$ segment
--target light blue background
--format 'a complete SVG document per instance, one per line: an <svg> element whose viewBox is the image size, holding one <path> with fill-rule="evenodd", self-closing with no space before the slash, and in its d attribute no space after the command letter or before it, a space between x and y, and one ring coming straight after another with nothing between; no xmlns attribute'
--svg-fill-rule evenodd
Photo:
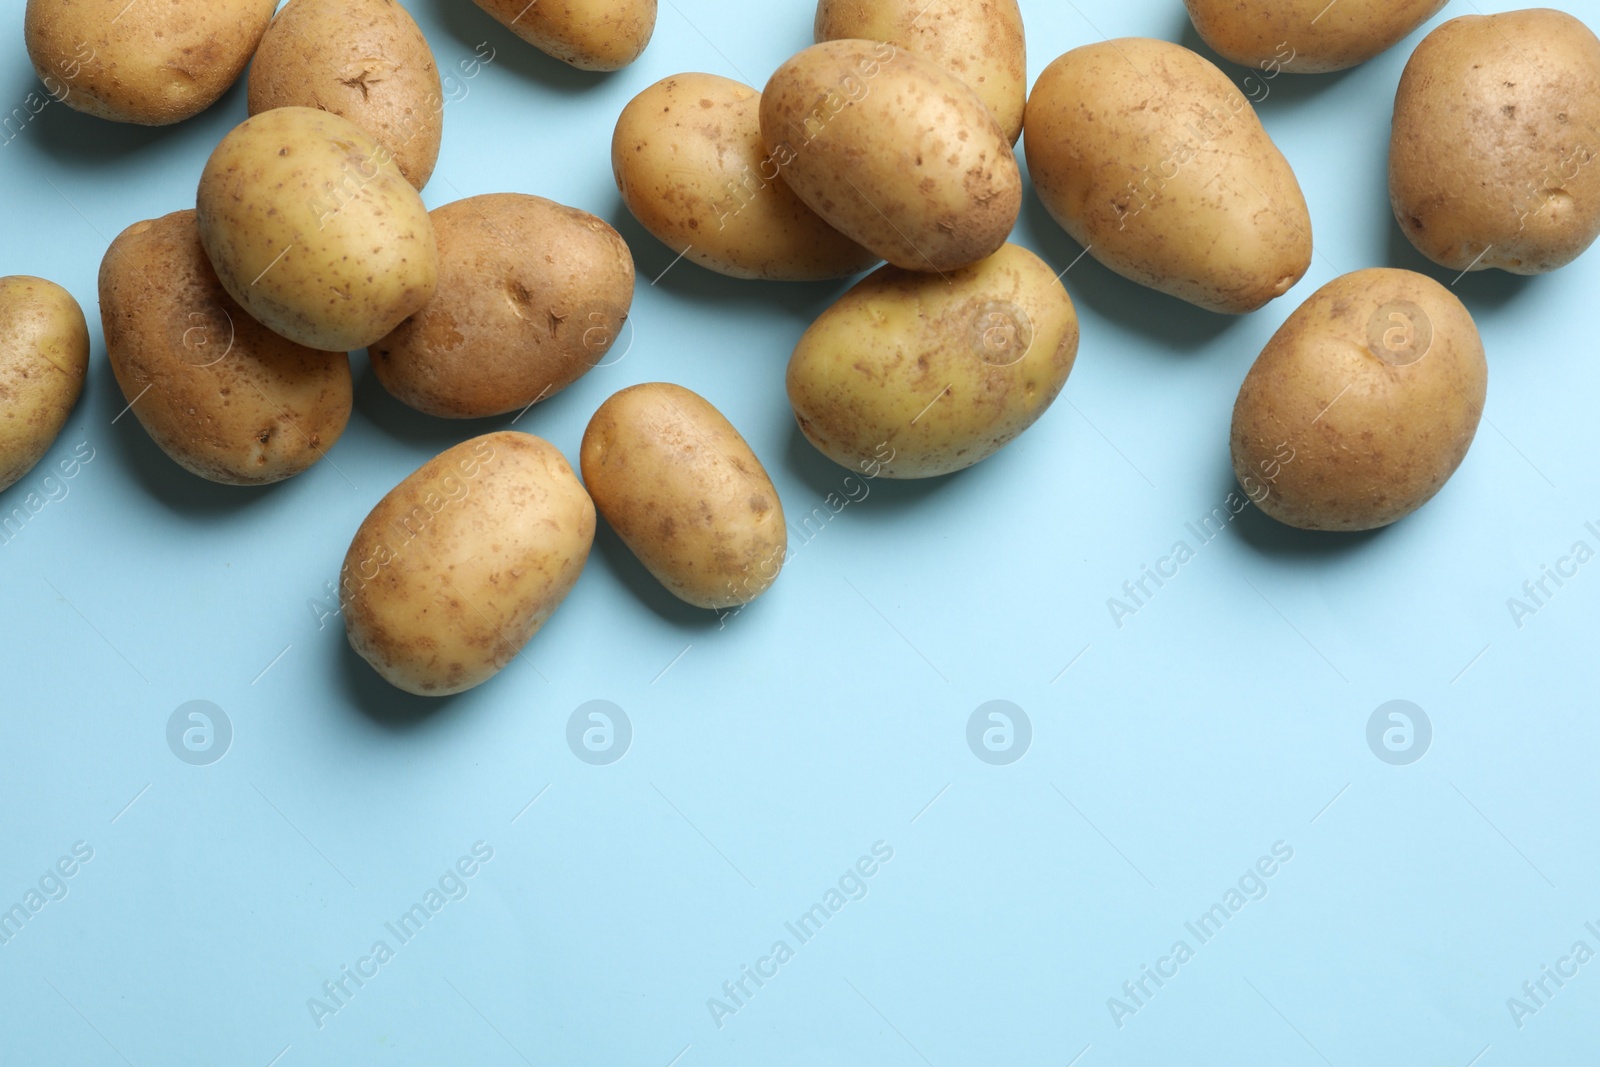
<svg viewBox="0 0 1600 1067"><path fill-rule="evenodd" d="M0 272L52 277L80 298L95 333L89 385L46 465L86 442L95 457L1 552L6 700L0 719L0 906L9 906L79 840L95 855L0 953L0 1062L7 1064L869 1064L1579 1065L1600 1058L1600 961L1592 962L1519 1031L1505 1003L1600 921L1595 626L1600 564L1588 566L1519 630L1505 603L1597 521L1595 308L1600 252L1538 280L1472 275L1454 286L1478 319L1492 365L1486 418L1465 464L1434 502L1386 532L1340 537L1292 532L1248 510L1119 630L1105 602L1233 490L1226 435L1237 385L1266 340L1296 304L1338 273L1383 263L1428 271L1390 217L1384 168L1392 93L1418 35L1345 75L1276 79L1258 111L1304 185L1316 229L1317 258L1293 293L1245 319L1216 317L1132 286L1086 258L1065 276L1083 322L1080 361L1060 401L1024 438L974 470L924 484L877 484L798 551L772 592L725 626L668 598L604 529L578 588L517 662L477 691L429 704L382 684L317 611L357 524L386 490L446 445L506 424L432 421L392 401L356 355L356 412L327 462L273 489L204 484L167 460L124 409L99 337L95 275L107 244L126 224L188 206L207 152L246 113L241 86L196 121L158 131L106 124L53 104L0 153ZM464 0L412 0L443 70L488 42L496 57L446 109L444 147L426 202L507 190L537 193L605 216L632 244L641 277L627 352L520 420L573 458L588 415L617 388L663 378L702 392L728 415L768 466L792 520L819 506L846 476L797 435L782 388L792 344L845 285L764 285L713 276L674 258L626 216L609 174L609 132L631 95L670 73L700 69L756 82L811 39L808 1L664 0L654 41L638 63L612 77L575 73L533 51ZM1178 0L1024 0L1032 76L1066 49L1112 36L1153 35L1198 46ZM476 841L495 853L453 901L319 1029L306 1002L350 965ZM193 698L220 704L235 728L230 752L211 767L180 763L164 740L170 713ZM1410 767L1381 763L1365 742L1368 716L1389 699L1414 700L1433 721L1432 750ZM1032 718L1032 749L1010 767L981 763L965 743L968 716L990 699L1014 700ZM633 722L632 750L609 767L580 762L565 742L573 709L595 698L617 702ZM784 930L879 840L895 851L868 886L803 947ZM1207 946L1184 930L1279 840L1295 855ZM1106 1002L1182 937L1197 955L1119 1030ZM782 938L797 955L719 1030L705 1003ZM20 103L35 83L21 44L22 0L3 0L0 101ZM1030 194L1015 239L1064 269L1080 254ZM1600 2L1561 0L1562 7L1600 26ZM0 500L12 508L46 473L43 465ZM1455 2L1436 20L1514 4Z"/></svg>

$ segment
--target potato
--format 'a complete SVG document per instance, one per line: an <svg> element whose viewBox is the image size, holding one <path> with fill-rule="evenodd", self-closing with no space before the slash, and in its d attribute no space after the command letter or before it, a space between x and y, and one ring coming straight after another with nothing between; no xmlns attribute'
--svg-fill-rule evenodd
<svg viewBox="0 0 1600 1067"><path fill-rule="evenodd" d="M60 433L83 389L89 356L89 338L85 319L79 304L64 288L43 279L29 276L0 277L0 492L14 484L39 462Z"/></svg>
<svg viewBox="0 0 1600 1067"><path fill-rule="evenodd" d="M1079 47L1054 60L1035 84L1027 109L1025 147L1031 178L1044 205L1070 236L1109 269L1138 283L1219 313L1254 311L1294 286L1310 266L1313 234L1306 202L1291 168L1262 127L1251 105L1221 70L1197 54L1176 44L1146 39L1124 39Z"/></svg>
<svg viewBox="0 0 1600 1067"><path fill-rule="evenodd" d="M133 412L158 446L182 467L208 480L231 485L259 485L283 480L309 468L331 448L343 432L352 408L351 371L346 353L316 351L290 342L251 319L223 290L202 249L194 210L187 210L131 225L111 245L101 265L99 282L101 313L110 365Z"/></svg>
<svg viewBox="0 0 1600 1067"><path fill-rule="evenodd" d="M676 597L696 607L719 609L745 604L767 590L775 580L788 552L786 526L780 499L766 471L740 434L712 404L689 389L666 383L646 383L614 393L595 413L584 435L579 459L584 481L601 514L640 561Z"/></svg>
<svg viewBox="0 0 1600 1067"><path fill-rule="evenodd" d="M278 13L260 43L248 79L249 115L292 105L316 108L344 117L371 134L388 149L404 176L419 190L425 186L436 164L441 142L443 100L439 73L430 47L416 23L396 0L291 0Z"/></svg>
<svg viewBox="0 0 1600 1067"><path fill-rule="evenodd" d="M1482 344L1469 312L1452 293L1433 279L1409 271L1379 268L1343 275L1315 292L1272 338L1244 380L1233 413L1231 446L1234 469L1245 491L1265 513L1290 526L1319 530L1367 530L1391 524L1429 501L1460 465L1473 439L1485 399L1487 368Z"/></svg>
<svg viewBox="0 0 1600 1067"><path fill-rule="evenodd" d="M412 694L443 697L488 681L517 655L571 591L587 559L595 529L594 506L558 449L538 437L505 430L475 438L448 449L410 475L376 505L359 528L345 557L340 580L341 609L351 646L389 683Z"/></svg>
<svg viewBox="0 0 1600 1067"><path fill-rule="evenodd" d="M843 0L818 0L814 29L816 42L854 38L888 42L930 59L962 79L976 92L999 122L1010 143L1015 144L1022 130L1027 88L1025 31L1017 0Z"/></svg>
<svg viewBox="0 0 1600 1067"><path fill-rule="evenodd" d="M311 348L346 351L375 343L430 300L437 284L438 258L429 216L416 190L407 182L387 149L349 120L315 109L287 106L252 117L231 131L213 152L202 173L196 200L201 240L223 287L250 315L288 339Z"/></svg>
<svg viewBox="0 0 1600 1067"><path fill-rule="evenodd" d="M633 299L634 267L628 247L614 229L595 216L535 196L511 193L476 196L444 205L431 214L440 257L439 287L433 300L369 349L378 379L397 399L421 411L442 417L477 418L521 410L560 391L601 361L620 333Z"/></svg>
<svg viewBox="0 0 1600 1067"><path fill-rule="evenodd" d="M711 270L737 278L800 281L848 276L876 265L880 258L836 231L800 200L781 177L778 162L766 153L759 126L760 93L742 83L714 75L690 73L664 79L637 95L621 113L612 140L613 173L625 204L644 227L673 250Z"/></svg>
<svg viewBox="0 0 1600 1067"><path fill-rule="evenodd" d="M1427 35L1407 64L1395 100L1389 163L1390 198L1400 228L1423 255L1453 271L1500 269L1523 276L1556 270L1577 258L1600 236L1600 167L1593 166L1600 143L1600 41L1580 20L1556 10L1539 9L1453 19Z"/></svg>
<svg viewBox="0 0 1600 1067"><path fill-rule="evenodd" d="M760 100L760 124L765 146L800 199L838 230L895 265L911 270L936 272L960 269L993 253L1006 241L1021 208L1021 181L1015 157L997 121L971 87L932 61L882 41L841 40L810 46L777 68Z"/></svg>
<svg viewBox="0 0 1600 1067"><path fill-rule="evenodd" d="M475 0L476 4L523 39L549 55L581 70L614 71L630 64L643 52L653 34L657 13L657 0Z"/></svg>
<svg viewBox="0 0 1600 1067"><path fill-rule="evenodd" d="M1073 304L1052 268L1027 250L1009 243L993 256L941 278L887 266L871 274L825 311L802 337L789 363L786 389L801 431L819 450L839 464L889 479L930 477L960 470L988 457L1022 433L1042 415L1062 389L1075 361L1080 332Z"/></svg>
<svg viewBox="0 0 1600 1067"><path fill-rule="evenodd" d="M1230 61L1279 73L1325 73L1353 67L1385 52L1443 8L1448 0L1342 0L1331 4L1326 0L1185 0L1193 26L1208 46Z"/></svg>
<svg viewBox="0 0 1600 1067"><path fill-rule="evenodd" d="M28 0L24 23L24 40L35 70L53 96L77 110L106 119L146 125L165 125L185 120L215 103L242 73L272 18L276 0Z"/></svg>

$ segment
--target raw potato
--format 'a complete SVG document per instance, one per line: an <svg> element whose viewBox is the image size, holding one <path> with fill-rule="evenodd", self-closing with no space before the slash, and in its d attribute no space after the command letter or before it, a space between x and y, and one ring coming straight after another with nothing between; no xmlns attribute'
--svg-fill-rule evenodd
<svg viewBox="0 0 1600 1067"><path fill-rule="evenodd" d="M1230 61L1278 73L1325 73L1357 66L1392 47L1443 8L1449 0L1340 0L1332 5L1326 0L1184 0L1197 33L1211 48Z"/></svg>
<svg viewBox="0 0 1600 1067"><path fill-rule="evenodd" d="M760 101L760 124L765 145L798 197L837 229L900 268L931 272L956 270L988 256L1005 243L1021 208L1021 181L1015 156L998 122L970 87L933 61L884 42L845 40L814 45L788 60L773 74Z"/></svg>
<svg viewBox="0 0 1600 1067"><path fill-rule="evenodd" d="M1286 524L1305 529L1355 531L1385 526L1416 510L1436 494L1462 462L1473 439L1485 401L1487 369L1483 347L1470 313L1452 293L1429 277L1403 270L1376 268L1341 276L1313 294L1272 338L1244 380L1233 414L1231 448L1235 472L1247 493L1265 513Z"/></svg>
<svg viewBox="0 0 1600 1067"><path fill-rule="evenodd" d="M558 449L533 435L504 431L473 438L442 453L410 475L378 503L359 528L345 557L340 580L341 608L351 646L389 683L413 695L442 696L464 691L489 679L514 659L570 592L582 571L596 530L594 505Z"/></svg>
<svg viewBox="0 0 1600 1067"><path fill-rule="evenodd" d="M33 276L0 277L0 492L14 484L35 466L55 441L82 392L89 356L89 338L85 318L76 300L63 287Z"/></svg>
<svg viewBox="0 0 1600 1067"><path fill-rule="evenodd" d="M440 78L432 51L418 26L397 0L291 0L277 14L259 46L248 79L249 115L289 105L318 108L346 118L371 134L388 148L403 174L419 190L425 186L436 164L441 142L443 101Z"/></svg>
<svg viewBox="0 0 1600 1067"><path fill-rule="evenodd" d="M746 604L772 586L788 552L786 526L780 499L767 473L742 436L712 404L688 389L668 383L648 383L627 388L611 396L593 416L585 433L580 456L584 481L600 512L647 569L675 596L696 607L717 609Z"/></svg>
<svg viewBox="0 0 1600 1067"><path fill-rule="evenodd" d="M346 353L317 351L290 342L257 323L224 292L201 247L195 213L188 210L133 224L112 243L101 265L99 284L102 321L110 365L133 412L159 447L181 466L205 479L229 485L259 485L283 480L309 468L331 448L343 432L352 408L351 371Z"/></svg>
<svg viewBox="0 0 1600 1067"><path fill-rule="evenodd" d="M1391 203L1401 229L1424 256L1453 271L1497 269L1525 275L1549 272L1576 260L1600 235L1600 167L1594 166L1600 145L1600 40L1579 20L1556 10L1538 9L1450 20L1428 35L1408 62L1395 99L1389 166Z"/></svg>
<svg viewBox="0 0 1600 1067"><path fill-rule="evenodd" d="M867 277L818 318L797 345L787 371L787 392L801 431L819 450L839 464L876 476L895 478L931 477L963 469L995 453L1034 423L1058 396L1073 366L1080 337L1075 308L1053 269L1028 250L1008 244L993 256L942 278L885 266Z"/></svg>
<svg viewBox="0 0 1600 1067"><path fill-rule="evenodd" d="M638 94L621 113L612 140L613 173L625 204L645 228L675 251L713 271L737 278L801 281L849 276L877 265L879 257L839 233L802 202L784 181L778 162L766 153L759 126L760 93L740 82L710 74L687 73L667 78Z"/></svg>
<svg viewBox="0 0 1600 1067"><path fill-rule="evenodd" d="M611 226L593 215L534 196L508 193L476 196L442 206L431 213L440 259L439 285L434 299L370 348L373 368L383 385L399 400L421 411L442 417L473 418L519 411L562 390L602 360L620 334L633 299L634 267L627 245Z"/></svg>
<svg viewBox="0 0 1600 1067"><path fill-rule="evenodd" d="M375 343L429 301L437 285L438 257L428 213L417 191L406 181L387 149L350 121L316 109L287 107L264 112L239 125L223 139L206 164L198 188L197 205L201 240L223 286L253 317L290 340L316 349L346 351Z"/></svg>
<svg viewBox="0 0 1600 1067"><path fill-rule="evenodd" d="M1025 146L1031 177L1043 203L1068 234L1106 267L1138 283L1220 313L1247 313L1290 290L1310 267L1313 234L1306 202L1291 168L1262 127L1252 106L1220 69L1192 51L1175 44L1147 39L1125 39L1075 48L1052 63L1036 82L1027 109Z"/></svg>
<svg viewBox="0 0 1600 1067"><path fill-rule="evenodd" d="M646 48L654 31L657 13L657 0L537 0L475 0L476 4L523 39L553 57L579 69L594 71L616 71L634 61Z"/></svg>
<svg viewBox="0 0 1600 1067"><path fill-rule="evenodd" d="M929 58L965 81L994 113L1010 143L1015 144L1022 130L1027 88L1025 31L1018 0L818 0L814 29L816 42L853 38L888 42Z"/></svg>

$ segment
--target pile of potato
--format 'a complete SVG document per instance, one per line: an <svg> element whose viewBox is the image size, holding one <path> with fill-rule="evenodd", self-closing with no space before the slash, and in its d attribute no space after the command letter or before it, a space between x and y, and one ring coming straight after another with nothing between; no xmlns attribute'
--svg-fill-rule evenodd
<svg viewBox="0 0 1600 1067"><path fill-rule="evenodd" d="M1252 314L1296 286L1313 261L1311 215L1294 172L1229 74L1196 52L1164 40L1124 39L1075 48L1052 62L1028 92L1024 28L1016 0L818 0L814 43L780 65L762 90L711 74L679 73L643 90L617 119L610 158L622 201L649 233L698 266L735 278L795 281L866 275L806 330L787 365L787 394L802 434L832 461L874 477L933 478L977 464L1025 432L1061 393L1078 355L1079 319L1055 268L1008 240L1022 207L1019 135L1036 195L1085 252L1128 280L1219 314ZM248 118L218 144L200 174L194 205L128 227L106 250L98 291L110 366L139 422L177 464L214 483L265 484L305 471L335 445L351 414L350 350L366 349L380 383L403 403L442 419L519 414L571 384L604 358L628 318L636 277L629 247L603 219L523 192L471 197L427 212L419 194L437 163L442 133L439 72L422 32L391 0L244 0L28 0L24 34L37 72L67 105L113 121L178 122L215 102L249 65ZM385 495L354 534L340 578L349 642L391 684L440 696L481 684L513 659L577 583L601 516L675 597L706 610L743 606L774 584L788 552L783 506L769 476L738 430L704 397L665 381L622 389L598 408L580 444L581 479L556 446L524 432L494 432L449 448ZM1334 279L1291 313L1244 379L1233 413L1231 448L1236 474L1265 513L1306 530L1364 530L1398 521L1435 495L1466 456L1486 399L1486 357L1470 313L1443 284L1415 272L1375 267ZM1449 270L1551 271L1574 260L1600 235L1600 41L1574 17L1544 9L1452 19L1425 37L1395 96L1389 181L1397 225L1425 256ZM0 489L14 483L44 455L76 401L89 365L88 328L73 297L41 278L0 278ZM1339 71L1393 46L1445 5L1425 0L1184 0L1197 31L1221 56L1277 75ZM477 1L538 49L583 70L616 70L641 54L655 26L655 0Z"/></svg>

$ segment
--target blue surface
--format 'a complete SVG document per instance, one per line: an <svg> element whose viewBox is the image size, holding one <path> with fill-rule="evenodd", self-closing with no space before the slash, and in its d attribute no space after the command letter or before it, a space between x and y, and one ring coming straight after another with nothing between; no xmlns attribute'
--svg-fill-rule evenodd
<svg viewBox="0 0 1600 1067"><path fill-rule="evenodd" d="M1517 1025L1506 1002L1582 942L1600 952L1595 626L1600 564L1586 566L1519 628L1506 603L1579 540L1600 548L1594 326L1600 252L1538 280L1472 275L1454 286L1479 320L1492 367L1486 418L1464 466L1431 505L1387 531L1353 538L1297 533L1246 510L1118 629L1105 604L1234 490L1226 441L1233 396L1257 352L1295 305L1338 273L1382 263L1427 270L1389 215L1384 161L1392 92L1419 36L1345 75L1273 81L1258 110L1305 187L1318 237L1314 267L1293 293L1249 318L1219 318L1137 288L1085 258L1065 276L1082 318L1081 358L1057 406L1015 445L969 472L924 484L883 483L805 538L772 592L726 625L672 602L604 529L577 589L521 658L487 686L432 704L390 690L352 652L323 604L354 528L386 490L446 445L505 424L431 421L390 400L357 354L356 412L328 462L279 487L244 491L202 483L163 457L124 408L101 345L94 279L108 241L131 222L188 206L207 152L246 113L240 86L198 120L160 131L109 125L52 104L0 151L0 272L46 275L73 290L94 324L94 359L85 396L46 462L0 501L53 497L1 550L6 701L0 727L0 908L40 886L53 895L0 950L0 1063L17 1064L879 1064L1568 1065L1600 1061L1600 960L1591 961ZM802 330L845 286L736 283L680 262L626 217L609 175L609 131L627 99L664 75L698 69L756 82L810 40L811 4L665 0L649 51L616 76L576 74L521 44L465 0L416 0L411 6L446 71L489 41L495 61L454 90L428 205L495 190L533 191L609 218L632 244L641 276L627 351L519 421L574 458L586 418L616 388L666 378L703 393L727 414L766 463L796 524L844 481L795 431L783 392L784 363ZM1197 45L1178 0L1023 0L1034 76L1061 51L1108 36L1153 35ZM1396 766L1368 747L1368 720L1389 700L1414 701L1432 726L1424 758ZM232 728L224 758L204 766L174 758L168 720L191 700L213 701ZM1024 709L1031 745L1010 764L979 759L967 741L975 709L999 699ZM567 737L574 710L599 699L624 709L632 739L609 764ZM22 102L34 81L19 40L23 0L3 0L0 100ZM1080 254L1030 194L1015 238L1064 269ZM1241 908L1204 942L1187 928L1242 881ZM839 911L805 941L785 927L842 885ZM372 975L316 1016L308 1001L357 966ZM436 900L439 909L405 942L385 925ZM1147 966L1177 973L1134 1001L1122 989ZM722 988L756 966L775 974L734 1001ZM78 447L93 457L68 481L42 479ZM1600 2L1561 0L1560 6L1600 26ZM1455 2L1446 16L1514 6Z"/></svg>

